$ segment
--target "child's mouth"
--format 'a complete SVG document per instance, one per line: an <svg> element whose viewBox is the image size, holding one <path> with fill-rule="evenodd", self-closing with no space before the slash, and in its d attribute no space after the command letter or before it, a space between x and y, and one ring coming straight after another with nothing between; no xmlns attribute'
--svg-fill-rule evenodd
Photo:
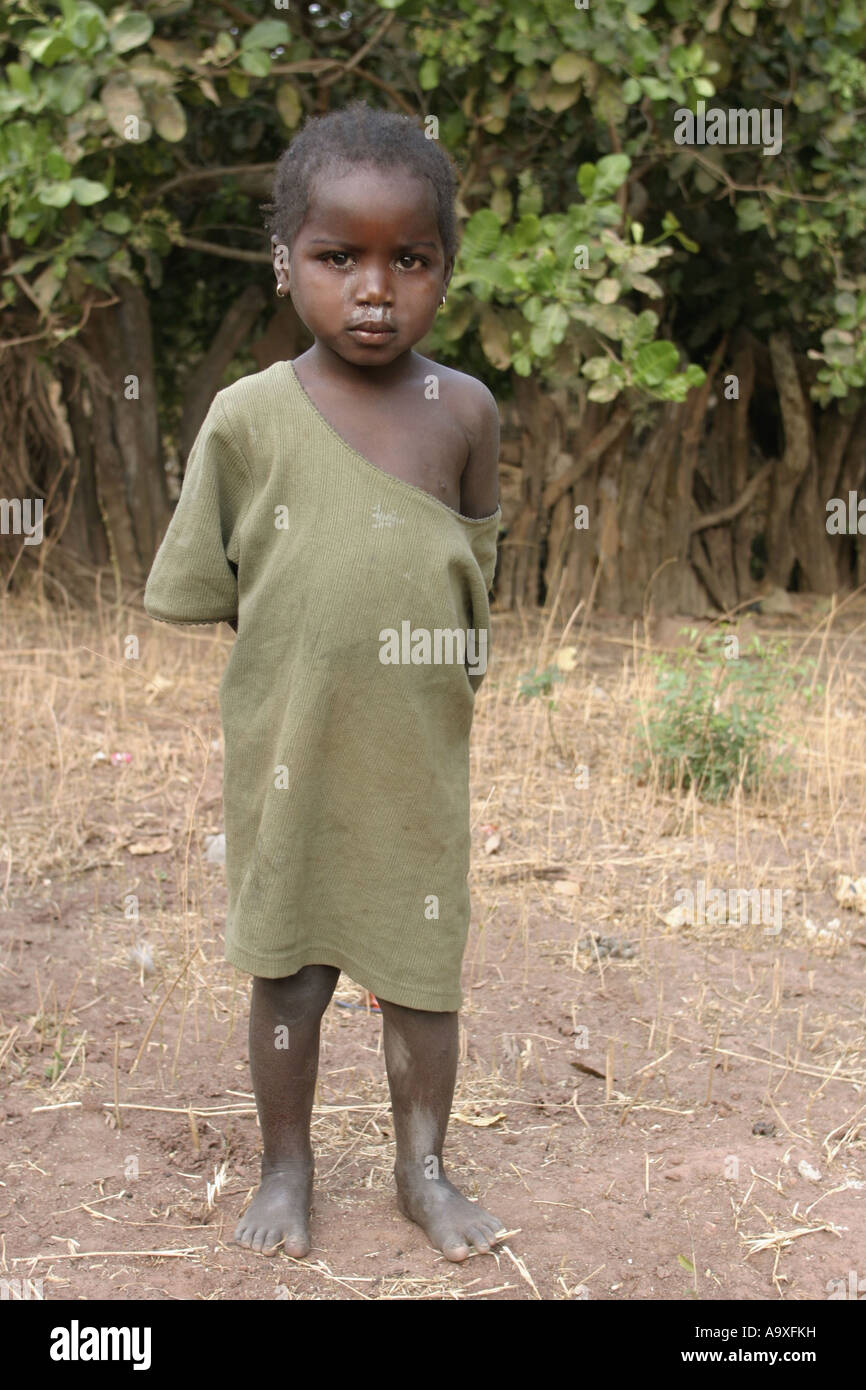
<svg viewBox="0 0 866 1390"><path fill-rule="evenodd" d="M383 343L397 331L392 327L385 324L373 322L365 322L365 323L349 327L348 331L360 341L365 343L377 345Z"/></svg>

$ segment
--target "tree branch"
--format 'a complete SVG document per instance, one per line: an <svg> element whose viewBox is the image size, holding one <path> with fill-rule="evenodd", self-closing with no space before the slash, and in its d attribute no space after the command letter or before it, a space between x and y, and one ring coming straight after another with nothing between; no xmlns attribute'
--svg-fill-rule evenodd
<svg viewBox="0 0 866 1390"><path fill-rule="evenodd" d="M196 436L228 365L245 339L266 302L264 291L257 283L245 288L228 309L208 349L185 384L183 410L180 428L180 452L185 461L188 456Z"/></svg>
<svg viewBox="0 0 866 1390"><path fill-rule="evenodd" d="M617 409L609 421L592 440L578 463L561 475L548 483L542 495L542 505L546 508L552 507L559 499L601 456L619 436L630 420L629 411L622 407Z"/></svg>
<svg viewBox="0 0 866 1390"><path fill-rule="evenodd" d="M186 183L205 181L236 175L261 173L274 170L274 161L266 163L225 166L216 166L211 168L195 170L180 174L160 186L147 196L145 201L150 202L162 197L167 192Z"/></svg>
<svg viewBox="0 0 866 1390"><path fill-rule="evenodd" d="M356 66L387 32L396 18L396 12L392 10L387 15L384 21L370 38L344 66L343 71L348 71ZM322 85L328 87L339 78L340 74L336 73L324 79Z"/></svg>
<svg viewBox="0 0 866 1390"><path fill-rule="evenodd" d="M237 23L246 25L251 27L258 21L228 0L216 0L217 6L236 20Z"/></svg>
<svg viewBox="0 0 866 1390"><path fill-rule="evenodd" d="M186 249L195 250L229 259L238 260L249 263L272 264L272 257L266 252L245 251L190 237L182 236L174 244Z"/></svg>
<svg viewBox="0 0 866 1390"><path fill-rule="evenodd" d="M751 479L737 499L728 505L713 512L700 515L690 525L690 533L694 534L705 529L721 525L733 519L748 507L762 484L774 468L774 460L768 460Z"/></svg>

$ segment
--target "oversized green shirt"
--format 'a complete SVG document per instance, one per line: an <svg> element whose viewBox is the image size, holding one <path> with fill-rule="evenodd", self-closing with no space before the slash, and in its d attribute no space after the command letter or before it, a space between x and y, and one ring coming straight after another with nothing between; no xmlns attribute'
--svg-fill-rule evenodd
<svg viewBox="0 0 866 1390"><path fill-rule="evenodd" d="M487 518L471 519L366 459L336 433L301 386L292 364L286 360L218 392L191 451L179 501L146 583L144 606L151 618L184 625L238 619L238 632L218 690L225 747L223 791L228 897L225 956L241 970L269 978L288 976L310 962L334 965L385 1001L425 1010L452 1011L461 1006L460 971L469 923L469 739L475 696L489 661L489 605L501 508Z"/></svg>

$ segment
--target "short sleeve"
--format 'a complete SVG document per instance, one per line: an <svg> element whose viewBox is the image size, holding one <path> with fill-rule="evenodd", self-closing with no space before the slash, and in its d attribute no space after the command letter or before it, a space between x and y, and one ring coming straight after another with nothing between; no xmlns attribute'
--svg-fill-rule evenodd
<svg viewBox="0 0 866 1390"><path fill-rule="evenodd" d="M190 453L180 495L167 530L156 555L144 591L144 609L154 619L181 624L219 623L238 616L237 569L240 557L238 532L251 496L252 484L247 463L237 444L222 403L217 394L202 425Z"/></svg>
<svg viewBox="0 0 866 1390"><path fill-rule="evenodd" d="M475 528L470 536L473 553L480 567L484 581L486 594L491 590L496 569L498 533L501 520L501 505L498 504L494 513L486 520L487 524Z"/></svg>
<svg viewBox="0 0 866 1390"><path fill-rule="evenodd" d="M488 524L474 528L470 535L472 551L481 573L484 591L476 594L473 604L473 625L476 631L476 656L484 659L476 661L476 669L467 669L467 674L473 693L477 693L486 676L490 633L490 617L488 596L494 579L497 559L497 540L502 508L498 504L496 510L487 520Z"/></svg>

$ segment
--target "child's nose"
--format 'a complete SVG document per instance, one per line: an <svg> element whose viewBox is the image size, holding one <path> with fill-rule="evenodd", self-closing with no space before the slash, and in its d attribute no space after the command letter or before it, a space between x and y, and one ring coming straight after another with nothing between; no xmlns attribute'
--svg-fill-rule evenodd
<svg viewBox="0 0 866 1390"><path fill-rule="evenodd" d="M390 302L393 296L388 271L370 269L359 284L358 291L358 303L383 303Z"/></svg>

